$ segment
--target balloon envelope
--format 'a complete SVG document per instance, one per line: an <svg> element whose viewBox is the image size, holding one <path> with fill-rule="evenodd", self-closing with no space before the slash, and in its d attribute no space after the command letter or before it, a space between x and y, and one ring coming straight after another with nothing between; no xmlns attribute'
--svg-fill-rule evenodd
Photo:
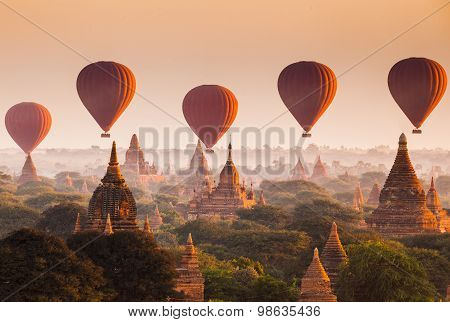
<svg viewBox="0 0 450 322"><path fill-rule="evenodd" d="M116 121L128 106L134 96L136 84L135 77L129 68L119 63L102 61L88 65L79 74L77 80L77 90L80 98L86 108L104 131L108 132Z"/></svg>
<svg viewBox="0 0 450 322"><path fill-rule="evenodd" d="M278 90L281 98L288 109L305 131L308 133L317 121L326 110L332 101L336 93L337 87L337 80L332 70L328 67L319 63L302 61L290 65L284 68L280 74L278 80Z"/></svg>
<svg viewBox="0 0 450 322"><path fill-rule="evenodd" d="M447 77L444 68L438 63L432 60L425 58L410 58L397 62L391 69L388 76L388 85L392 96L401 109L415 127L419 128L437 105L445 92L447 83Z"/></svg>
<svg viewBox="0 0 450 322"><path fill-rule="evenodd" d="M182 105L185 118L191 128L208 149L212 148L229 128L236 117L238 110L238 101L232 92L223 86L215 85L201 85L190 90L185 97Z"/></svg>
<svg viewBox="0 0 450 322"><path fill-rule="evenodd" d="M5 124L8 132L16 143L24 152L28 154L32 152L46 136L51 128L52 120L50 113L45 107L39 104L31 102L22 102L11 107L6 114L5 119Z"/></svg>

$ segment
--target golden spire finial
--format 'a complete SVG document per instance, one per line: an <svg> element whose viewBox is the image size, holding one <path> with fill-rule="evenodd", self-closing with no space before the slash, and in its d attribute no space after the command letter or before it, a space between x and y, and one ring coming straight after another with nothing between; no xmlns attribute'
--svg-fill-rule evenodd
<svg viewBox="0 0 450 322"><path fill-rule="evenodd" d="M105 226L103 234L104 233L105 235L109 235L113 234L112 225L111 223L110 214L108 213Z"/></svg>
<svg viewBox="0 0 450 322"><path fill-rule="evenodd" d="M191 233L189 233L188 236L187 241L187 245L193 245L193 242Z"/></svg>
<svg viewBox="0 0 450 322"><path fill-rule="evenodd" d="M111 152L109 165L113 166L118 164L118 159L116 149L116 145L115 141L113 141L112 148Z"/></svg>

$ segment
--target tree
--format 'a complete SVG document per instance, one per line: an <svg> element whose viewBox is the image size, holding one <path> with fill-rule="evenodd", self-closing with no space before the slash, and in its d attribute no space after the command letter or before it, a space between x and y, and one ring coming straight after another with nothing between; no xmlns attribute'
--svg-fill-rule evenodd
<svg viewBox="0 0 450 322"><path fill-rule="evenodd" d="M76 193L64 193L46 192L29 198L25 200L25 204L30 207L36 209L41 210L41 211L51 206L64 202L83 202L83 195Z"/></svg>
<svg viewBox="0 0 450 322"><path fill-rule="evenodd" d="M289 284L281 280L275 278L269 275L263 275L252 281L250 285L250 290L248 298L247 296L247 301L262 302L286 302L284 301L292 302L297 301L299 297L299 291L297 286L295 282Z"/></svg>
<svg viewBox="0 0 450 322"><path fill-rule="evenodd" d="M10 232L26 227L30 228L34 227L41 217L38 212L20 204L7 202L3 199L0 206L0 237L6 236Z"/></svg>
<svg viewBox="0 0 450 322"><path fill-rule="evenodd" d="M426 271L417 259L407 254L404 249L395 244L377 241L371 241L361 244L353 244L349 246L347 251L349 258L348 263L343 266L338 279L337 290L338 299L342 301L432 301L435 297L436 291L433 285L428 280Z"/></svg>
<svg viewBox="0 0 450 322"><path fill-rule="evenodd" d="M89 258L97 265L103 268L108 287L115 291L116 295L110 300L117 301L163 301L176 295L173 289L176 275L174 258L164 250L158 248L155 242L145 233L141 231L118 231L111 235L99 235L93 232L88 232L75 235L68 239L68 244L71 249L76 249L85 246L79 253L83 256Z"/></svg>
<svg viewBox="0 0 450 322"><path fill-rule="evenodd" d="M103 288L106 282L102 276L102 269L94 265L90 260L78 258L64 243L61 239L39 232L28 229L23 229L0 241L0 298L10 301L101 301L104 297Z"/></svg>
<svg viewBox="0 0 450 322"><path fill-rule="evenodd" d="M78 214L80 213L81 225L84 226L86 219L87 213L86 208L79 205L75 203L62 203L51 207L45 210L42 214L43 218L36 224L36 229L42 230L53 235L66 239L72 235L75 225L76 219Z"/></svg>
<svg viewBox="0 0 450 322"><path fill-rule="evenodd" d="M291 217L283 208L275 206L269 205L261 206L263 205L257 205L249 209L238 209L237 214L241 219L255 221L264 225L271 228L280 228L285 227L288 222L290 221Z"/></svg>
<svg viewBox="0 0 450 322"><path fill-rule="evenodd" d="M33 182L35 181L31 182L27 182L18 186L16 193L18 195L35 195L43 193L53 192L54 190L53 186L49 183L42 181Z"/></svg>
<svg viewBox="0 0 450 322"><path fill-rule="evenodd" d="M415 235L402 238L399 241L406 246L411 247L423 248L436 250L448 260L450 261L450 233L443 234L439 233L437 234Z"/></svg>

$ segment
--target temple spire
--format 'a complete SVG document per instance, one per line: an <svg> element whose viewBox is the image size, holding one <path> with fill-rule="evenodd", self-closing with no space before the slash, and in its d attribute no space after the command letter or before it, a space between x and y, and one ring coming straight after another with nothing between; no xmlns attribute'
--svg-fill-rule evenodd
<svg viewBox="0 0 450 322"><path fill-rule="evenodd" d="M228 146L228 156L227 161L232 161L232 152L231 154L232 150L232 147L231 140Z"/></svg>
<svg viewBox="0 0 450 322"><path fill-rule="evenodd" d="M315 248L313 258L311 263L307 269L305 274L302 279L301 282L300 296L299 301L304 302L336 302L336 296L332 292L330 284L330 280L320 260L318 250L319 249Z"/></svg>
<svg viewBox="0 0 450 322"><path fill-rule="evenodd" d="M154 239L154 237L152 229L149 222L149 218L147 214L144 222L144 224L143 231L148 234L151 239Z"/></svg>
<svg viewBox="0 0 450 322"><path fill-rule="evenodd" d="M73 234L77 234L81 232L81 224L80 215L78 212L76 219L75 225L74 227Z"/></svg>
<svg viewBox="0 0 450 322"><path fill-rule="evenodd" d="M109 235L113 234L112 224L111 223L110 214L108 213L105 225L104 231L104 235Z"/></svg>
<svg viewBox="0 0 450 322"><path fill-rule="evenodd" d="M112 166L118 165L118 159L116 149L116 143L117 142L113 141L112 148L111 152L109 165Z"/></svg>
<svg viewBox="0 0 450 322"><path fill-rule="evenodd" d="M261 205L266 205L266 201L264 197L263 191L262 189L259 197L259 199L258 204Z"/></svg>
<svg viewBox="0 0 450 322"><path fill-rule="evenodd" d="M340 264L347 261L347 255L342 245L338 234L336 222L333 222L328 239L321 254L322 260L323 265L330 279L332 287L335 285L338 277L338 268Z"/></svg>

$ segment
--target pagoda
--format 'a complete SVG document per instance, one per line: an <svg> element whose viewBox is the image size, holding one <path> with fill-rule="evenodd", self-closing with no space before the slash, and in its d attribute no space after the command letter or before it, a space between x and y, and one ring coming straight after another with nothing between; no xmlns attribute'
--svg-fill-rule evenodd
<svg viewBox="0 0 450 322"><path fill-rule="evenodd" d="M318 251L315 247L313 259L301 281L300 295L299 302L336 302L337 300L336 296L333 293L331 287L330 280L320 260Z"/></svg>
<svg viewBox="0 0 450 322"><path fill-rule="evenodd" d="M367 200L367 205L372 206L378 206L379 199L381 191L379 186L378 183L375 182L370 192L369 196Z"/></svg>
<svg viewBox="0 0 450 322"><path fill-rule="evenodd" d="M86 180L84 180L82 186L80 190L80 192L84 194L88 194L89 192L89 191Z"/></svg>
<svg viewBox="0 0 450 322"><path fill-rule="evenodd" d="M197 254L193 243L191 234L189 233L181 260L180 265L176 270L177 274L175 290L184 294L185 301L194 302L200 302L204 301L204 283L205 281L199 269Z"/></svg>
<svg viewBox="0 0 450 322"><path fill-rule="evenodd" d="M266 205L266 201L264 197L263 191L262 189L259 196L258 205Z"/></svg>
<svg viewBox="0 0 450 322"><path fill-rule="evenodd" d="M320 155L319 156L315 165L313 169L313 172L311 176L311 180L314 180L324 178L328 176L327 171L324 165L321 160Z"/></svg>
<svg viewBox="0 0 450 322"><path fill-rule="evenodd" d="M200 139L198 140L196 148L192 156L189 166L186 173L189 177L185 180L188 193L191 197L194 196L194 191L198 191L203 189L204 185L212 185L212 179L207 160L204 154Z"/></svg>
<svg viewBox="0 0 450 322"><path fill-rule="evenodd" d="M399 148L393 165L386 181L380 195L378 206L366 221L369 227L386 236L394 237L417 234L437 232L437 221L435 215L427 208L425 193L420 182L417 177L409 157L406 137L403 133L399 139Z"/></svg>
<svg viewBox="0 0 450 322"><path fill-rule="evenodd" d="M108 217L109 219L112 231L121 230L137 230L137 222L136 218L137 212L135 200L121 172L117 157L116 148L116 143L113 142L110 159L107 171L100 184L95 190L90 200L88 208L88 221L86 226L86 230L104 231Z"/></svg>
<svg viewBox="0 0 450 322"><path fill-rule="evenodd" d="M299 157L297 163L295 166L291 171L292 175L291 176L291 180L306 180L307 178L307 174L303 165L300 158Z"/></svg>
<svg viewBox="0 0 450 322"><path fill-rule="evenodd" d="M23 184L29 182L34 182L41 181L41 180L37 175L36 167L35 166L30 154L28 154L26 160L22 169L22 171L21 175L18 180L18 185Z"/></svg>
<svg viewBox="0 0 450 322"><path fill-rule="evenodd" d="M339 265L346 262L348 259L347 255L342 245L338 234L336 222L333 222L329 236L321 255L323 265L330 279L331 285L333 288L336 284L337 280L339 271L338 269Z"/></svg>
<svg viewBox="0 0 450 322"><path fill-rule="evenodd" d="M69 174L68 172L64 180L64 186L69 188L73 186L73 182L72 178Z"/></svg>
<svg viewBox="0 0 450 322"><path fill-rule="evenodd" d="M232 147L230 142L228 149L228 158L226 163L220 174L220 179L217 186L213 185L210 181L205 183L202 189L195 192L194 196L189 203L188 219L195 219L201 216L218 216L222 217L235 216L235 211L239 208L250 208L257 203L251 189L248 193L245 184L240 185L239 178L239 174L232 160Z"/></svg>
<svg viewBox="0 0 450 322"><path fill-rule="evenodd" d="M353 209L357 210L358 211L363 211L364 201L364 199L362 191L359 182L357 186L356 186L353 198Z"/></svg>
<svg viewBox="0 0 450 322"><path fill-rule="evenodd" d="M439 232L443 232L450 231L450 224L448 216L447 211L442 208L441 203L434 183L434 179L432 176L431 184L426 196L426 203L428 208L436 217Z"/></svg>
<svg viewBox="0 0 450 322"><path fill-rule="evenodd" d="M154 236L152 228L151 228L148 215L147 215L145 219L144 224L143 231L148 234L149 237L153 240L154 240Z"/></svg>
<svg viewBox="0 0 450 322"><path fill-rule="evenodd" d="M158 230L161 225L163 224L163 220L161 215L159 211L158 205L156 205L154 214L151 216L150 217L150 226L153 231L154 231Z"/></svg>
<svg viewBox="0 0 450 322"><path fill-rule="evenodd" d="M154 162L151 166L148 161L145 161L143 152L141 148L136 134L133 134L131 139L129 148L126 152L125 159L125 163L121 166L125 174L130 174L134 175L134 179L140 183L155 182L161 182L165 180L164 176L157 174L158 170Z"/></svg>

